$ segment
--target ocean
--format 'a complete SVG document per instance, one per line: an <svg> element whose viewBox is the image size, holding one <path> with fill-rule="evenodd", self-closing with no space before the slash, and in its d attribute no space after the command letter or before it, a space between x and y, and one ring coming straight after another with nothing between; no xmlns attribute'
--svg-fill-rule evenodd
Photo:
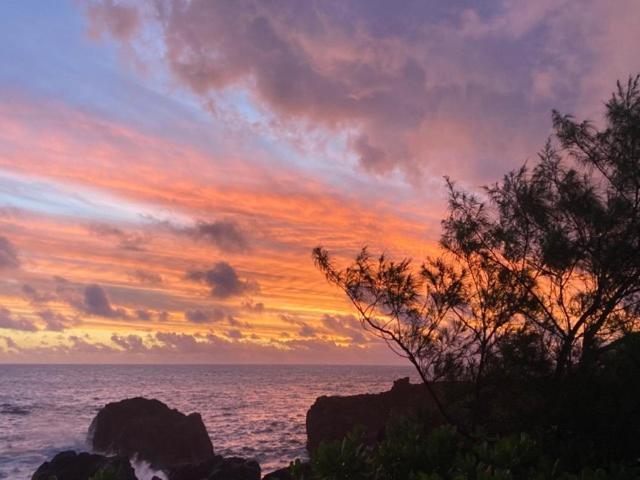
<svg viewBox="0 0 640 480"><path fill-rule="evenodd" d="M414 375L410 367L392 366L233 365L0 365L0 479L29 479L38 466L59 451L68 449L87 450L87 433L89 425L99 409L106 403L136 396L156 398L185 413L200 412L217 453L253 458L260 462L263 473L288 465L289 460L306 457L305 444L306 440L305 419L307 410L318 396L381 392L389 389L396 378Z"/></svg>

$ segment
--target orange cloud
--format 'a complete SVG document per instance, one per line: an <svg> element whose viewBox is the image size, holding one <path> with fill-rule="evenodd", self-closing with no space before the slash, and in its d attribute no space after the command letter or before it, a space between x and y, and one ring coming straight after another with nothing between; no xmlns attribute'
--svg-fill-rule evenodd
<svg viewBox="0 0 640 480"><path fill-rule="evenodd" d="M229 161L208 152L177 144L53 104L30 105L17 102L0 107L0 122L8 127L2 134L4 155L0 157L0 185L14 204L0 216L1 229L20 255L20 268L12 272L11 285L0 289L0 305L8 304L37 330L17 335L17 330L3 330L20 349L19 356L82 357L149 355L156 359L181 349L162 343L161 347L130 339L158 332L192 336L217 335L240 357L249 353L278 360L316 358L323 352L345 359L380 354L379 345L357 331L354 324L330 323L327 318L347 319L350 310L344 299L315 271L309 254L312 248L321 243L346 258L365 244L397 254L421 256L434 249L435 229L427 229L435 212L423 213L411 203L389 204L385 198L358 198L358 192L338 193L334 187L297 170L269 171L245 161ZM38 108L41 112L34 133L26 134ZM216 265L228 265L232 276L215 271ZM299 319L299 325L282 320L288 315ZM7 356L18 355L18 350L7 347ZM67 336L52 336L61 331Z"/></svg>

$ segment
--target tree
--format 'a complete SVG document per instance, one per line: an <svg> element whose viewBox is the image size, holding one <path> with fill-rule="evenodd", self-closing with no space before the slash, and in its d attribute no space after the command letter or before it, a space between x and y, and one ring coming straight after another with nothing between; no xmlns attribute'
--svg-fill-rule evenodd
<svg viewBox="0 0 640 480"><path fill-rule="evenodd" d="M554 138L548 141L533 169L525 165L476 195L459 189L448 178L449 212L443 223L442 256L428 260L416 271L408 258L395 263L382 255L375 259L365 248L350 266L338 270L325 248L317 247L313 252L314 261L330 282L342 288L356 308L362 324L412 363L446 419L451 420L439 398L435 383L445 378L472 381L478 406L487 364L499 359L509 341L540 339L544 350L538 359L553 355L556 376L561 377L578 365L586 369L610 343L638 327L638 309L640 305L640 76L619 87L608 102L604 128L600 130L588 122L577 123L572 117L553 112Z"/></svg>
<svg viewBox="0 0 640 480"><path fill-rule="evenodd" d="M472 426L476 424L480 414L479 407L486 367L495 355L495 348L502 339L522 328L514 319L527 301L524 289L511 287L514 283L507 271L495 268L481 257L473 254L463 256L455 263L446 258L427 259L416 272L408 258L396 263L382 255L374 259L365 247L352 264L342 270L336 269L326 249L317 246L313 253L315 263L329 281L342 289L354 305L365 328L386 342L395 353L407 359L415 368L444 418L451 423L464 427L459 420L452 417L445 407L435 384L442 380L465 381L473 385Z"/></svg>
<svg viewBox="0 0 640 480"><path fill-rule="evenodd" d="M394 352L408 360L415 368L438 408L447 421L453 422L434 388L434 382L450 376L458 369L466 348L466 339L462 334L463 326L449 315L453 306L461 303L461 276L443 262L435 260L426 262L419 273L414 272L408 259L397 262L389 260L382 254L375 260L364 247L353 263L343 270L337 269L333 264L328 252L319 246L313 250L314 263L325 275L328 281L340 287L346 294L357 310L363 327L385 341Z"/></svg>
<svg viewBox="0 0 640 480"><path fill-rule="evenodd" d="M485 189L485 198L457 190L450 181L449 217L444 220L443 246L457 256L478 255L494 268L503 270L528 294L530 307L522 311L529 324L545 334L555 355L556 375L561 376L576 363L586 370L608 343L637 328L640 279L640 76L617 88L608 103L605 126L601 131L588 121L577 123L572 117L553 112L556 146L550 140L539 156L539 162L530 170L526 165L504 177L503 181Z"/></svg>

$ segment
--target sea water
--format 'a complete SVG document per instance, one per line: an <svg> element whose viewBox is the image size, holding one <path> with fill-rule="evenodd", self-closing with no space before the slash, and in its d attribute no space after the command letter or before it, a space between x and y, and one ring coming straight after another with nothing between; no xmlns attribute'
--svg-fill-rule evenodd
<svg viewBox="0 0 640 480"><path fill-rule="evenodd" d="M88 427L99 409L106 403L136 396L158 399L184 413L200 412L217 454L254 458L260 462L263 473L288 465L289 460L306 457L305 444L306 440L305 419L307 410L318 396L381 392L389 389L396 378L413 375L410 367L377 366L240 365L0 365L0 479L28 479L41 463L60 451L69 449L88 450L87 439Z"/></svg>

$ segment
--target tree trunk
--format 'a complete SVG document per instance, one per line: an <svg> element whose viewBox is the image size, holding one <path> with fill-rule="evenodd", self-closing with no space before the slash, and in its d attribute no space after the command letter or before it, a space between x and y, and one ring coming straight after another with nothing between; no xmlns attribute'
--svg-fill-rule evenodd
<svg viewBox="0 0 640 480"><path fill-rule="evenodd" d="M570 360L571 351L573 347L573 336L568 336L563 339L561 348L558 354L556 362L555 377L560 378L564 376L569 366Z"/></svg>
<svg viewBox="0 0 640 480"><path fill-rule="evenodd" d="M591 367L595 364L597 354L595 342L595 333L587 331L584 336L582 343L582 350L580 358L578 367L581 372L587 373Z"/></svg>

